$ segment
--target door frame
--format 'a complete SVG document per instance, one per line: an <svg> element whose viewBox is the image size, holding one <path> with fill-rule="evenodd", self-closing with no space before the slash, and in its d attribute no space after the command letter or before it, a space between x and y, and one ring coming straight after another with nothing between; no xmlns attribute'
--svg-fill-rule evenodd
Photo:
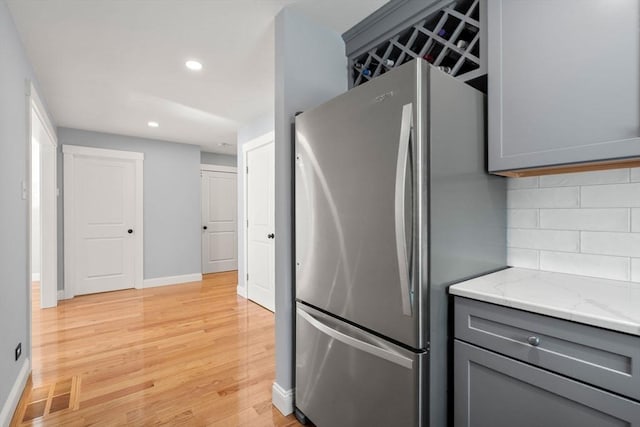
<svg viewBox="0 0 640 427"><path fill-rule="evenodd" d="M58 276L57 272L58 256L57 250L58 246L57 199L59 192L57 181L57 152L58 142L55 127L36 88L31 80L25 80L26 152L25 178L22 182L22 197L27 202L26 255L27 261L26 265L27 283L26 287L28 307L27 306L28 344L29 355L33 354L32 338L33 330L32 314L33 309L32 274L32 196L32 149L33 137L32 130L34 118L39 120L45 133L54 155L48 157L49 163L47 168L53 181L49 180L47 186L40 186L40 200L41 236L44 236L45 230L42 225L44 218L43 211L48 213L46 224L47 239L41 238L41 284L47 282L46 289L41 287L41 308L57 306L58 296ZM29 374L31 370L33 357L24 359L21 374L27 366ZM50 264L47 275L42 275L45 257ZM40 173L43 169L41 155ZM42 172L40 178L44 182Z"/></svg>
<svg viewBox="0 0 640 427"><path fill-rule="evenodd" d="M248 173L248 156L249 152L264 145L275 144L275 132L272 131L247 142L242 145L242 158L244 167L243 192L243 205L241 222L243 230L243 270L244 276L238 278L238 289L244 291L240 294L245 298L249 299L248 279L247 281L248 269L248 245L249 241L248 228L248 181L247 177ZM240 287L240 282L245 285ZM274 209L275 207L275 199L274 201ZM273 267L275 268L275 262ZM274 165L275 167L275 158ZM275 189L275 181L274 186ZM274 311L275 314L275 306Z"/></svg>
<svg viewBox="0 0 640 427"><path fill-rule="evenodd" d="M201 198L200 202L201 210L201 223L203 220L203 211L202 188L202 172L208 171L212 172L235 173L237 178L237 167L233 166L229 166L209 164L200 164L201 186L201 193L200 191ZM200 244L201 253L200 260L201 270L204 270L203 265L203 252L202 248L203 246L202 241L203 237L201 235L201 246ZM236 240L238 237L238 225L236 222ZM238 261L239 255L236 249L236 262ZM237 201L236 203L236 210L237 208ZM199 226L202 227L202 224Z"/></svg>
<svg viewBox="0 0 640 427"><path fill-rule="evenodd" d="M144 153L78 146L64 144L62 148L64 160L64 245L64 286L65 298L73 298L75 293L76 252L75 213L76 202L73 187L76 178L74 163L76 158L85 157L104 159L121 159L134 161L135 189L135 216L134 251L135 255L134 272L134 289L143 289L144 244L143 189L143 169Z"/></svg>
<svg viewBox="0 0 640 427"><path fill-rule="evenodd" d="M231 173L237 173L237 167L233 166L214 165L212 164L200 164L200 171L222 172Z"/></svg>
<svg viewBox="0 0 640 427"><path fill-rule="evenodd" d="M39 121L47 137L47 141L39 141L40 149L40 180L43 185L40 186L40 240L41 254L40 265L41 275L40 279L41 287L40 291L41 299L40 304L41 308L57 307L58 295L58 255L57 251L58 245L57 200L59 193L57 182L57 152L58 142L55 129L43 103L32 81L27 81L27 136L27 182L24 188L28 204L28 257L29 305L31 314L31 284L33 279L31 257L32 248L31 241L33 231L31 223L32 219L32 159L33 125L35 120ZM47 172L46 176L41 172Z"/></svg>

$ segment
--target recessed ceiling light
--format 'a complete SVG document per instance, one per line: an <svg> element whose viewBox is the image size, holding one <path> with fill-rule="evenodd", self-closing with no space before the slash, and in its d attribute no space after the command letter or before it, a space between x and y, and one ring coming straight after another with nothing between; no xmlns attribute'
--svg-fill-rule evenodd
<svg viewBox="0 0 640 427"><path fill-rule="evenodd" d="M201 63L197 61L193 60L188 60L187 62L186 60L185 66L191 70L196 71L198 71L202 69L203 67Z"/></svg>
<svg viewBox="0 0 640 427"><path fill-rule="evenodd" d="M222 143L218 143L218 146L225 147L229 147L232 145L228 143L224 143L224 142Z"/></svg>
<svg viewBox="0 0 640 427"><path fill-rule="evenodd" d="M148 124L149 127L155 128L159 127L159 123L154 121L149 121Z"/></svg>

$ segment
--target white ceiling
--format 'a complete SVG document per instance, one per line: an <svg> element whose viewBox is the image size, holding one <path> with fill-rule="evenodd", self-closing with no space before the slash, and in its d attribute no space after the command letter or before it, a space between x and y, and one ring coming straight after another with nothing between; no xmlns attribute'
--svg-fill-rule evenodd
<svg viewBox="0 0 640 427"><path fill-rule="evenodd" d="M289 5L340 34L384 4L387 0L62 0L51 1L31 0L7 0L51 113L57 125L68 127L196 144L206 151L235 154L237 126L274 111L274 16L285 6ZM199 72L189 71L183 64L188 59L198 59L205 68ZM147 121L158 121L161 127L153 129L147 126ZM231 147L219 146L227 142Z"/></svg>

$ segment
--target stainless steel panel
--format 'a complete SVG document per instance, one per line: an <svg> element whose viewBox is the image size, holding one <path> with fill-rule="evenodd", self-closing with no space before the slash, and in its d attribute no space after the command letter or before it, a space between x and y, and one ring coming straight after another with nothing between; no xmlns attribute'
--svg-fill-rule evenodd
<svg viewBox="0 0 640 427"><path fill-rule="evenodd" d="M419 219L422 206L422 196L418 190L423 168L419 163L421 149L420 128L408 128L411 141L405 174L397 177L398 156L406 156L407 150L400 150L400 141L407 141L402 114L411 108L413 123L422 123L415 118L427 112L423 110L421 93L426 64L416 61L404 65L321 106L298 116L296 122L296 298L415 348L421 348L426 342L420 322L422 300L417 265L420 255L418 243L420 239ZM397 240L396 229L396 179L406 180L404 202L406 244ZM398 244L407 248L408 271L403 258L398 257Z"/></svg>
<svg viewBox="0 0 640 427"><path fill-rule="evenodd" d="M640 403L584 384L474 346L455 340L454 347L455 380L454 403L454 427L624 427L640 427Z"/></svg>
<svg viewBox="0 0 640 427"><path fill-rule="evenodd" d="M422 395L427 353L414 353L304 305L297 303L296 323L296 405L317 427L398 426L423 426L427 400Z"/></svg>
<svg viewBox="0 0 640 427"><path fill-rule="evenodd" d="M638 337L558 319L485 303L464 298L455 298L455 337L506 355L623 395L640 400L640 338Z"/></svg>

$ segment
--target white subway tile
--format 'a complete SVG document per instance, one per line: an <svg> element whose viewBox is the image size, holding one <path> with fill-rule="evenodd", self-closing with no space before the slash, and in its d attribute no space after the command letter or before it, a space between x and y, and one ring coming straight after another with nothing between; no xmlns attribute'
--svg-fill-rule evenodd
<svg viewBox="0 0 640 427"><path fill-rule="evenodd" d="M539 187L558 187L565 186L588 185L596 185L605 184L624 183L629 182L629 169L616 169L614 170L610 170L586 172L564 174L541 176L539 182Z"/></svg>
<svg viewBox="0 0 640 427"><path fill-rule="evenodd" d="M507 209L507 226L510 228L537 228L538 222L538 209Z"/></svg>
<svg viewBox="0 0 640 427"><path fill-rule="evenodd" d="M569 253L550 252L542 251L540 254L540 270L573 274L617 280L629 280L629 258L598 255L577 254Z"/></svg>
<svg viewBox="0 0 640 427"><path fill-rule="evenodd" d="M579 251L579 231L560 231L550 230L528 229L507 229L507 246L516 248L546 250L575 252Z"/></svg>
<svg viewBox="0 0 640 427"><path fill-rule="evenodd" d="M607 185L589 186L581 187L581 207L640 207L640 183L637 184L619 184Z"/></svg>
<svg viewBox="0 0 640 427"><path fill-rule="evenodd" d="M602 232L581 232L581 252L593 254L612 255L634 257L640 257L640 233L624 233Z"/></svg>
<svg viewBox="0 0 640 427"><path fill-rule="evenodd" d="M633 208L635 209L631 209L631 231L634 232L640 232L640 208Z"/></svg>
<svg viewBox="0 0 640 427"><path fill-rule="evenodd" d="M631 260L631 280L635 282L640 282L640 258L636 258Z"/></svg>
<svg viewBox="0 0 640 427"><path fill-rule="evenodd" d="M617 209L540 209L540 229L546 229L575 230L598 231L629 231L629 209L621 208Z"/></svg>
<svg viewBox="0 0 640 427"><path fill-rule="evenodd" d="M538 176L532 176L525 178L507 178L507 188L510 190L517 190L525 188L538 188Z"/></svg>
<svg viewBox="0 0 640 427"><path fill-rule="evenodd" d="M526 249L512 248L507 248L507 264L512 267L516 267L534 269L539 269L539 251Z"/></svg>
<svg viewBox="0 0 640 427"><path fill-rule="evenodd" d="M633 182L640 182L640 167L638 168L632 168L630 171L630 180Z"/></svg>
<svg viewBox="0 0 640 427"><path fill-rule="evenodd" d="M578 187L564 187L560 188L533 189L517 190L511 190L507 191L507 207L512 209L521 208L574 208L579 206L580 196Z"/></svg>

